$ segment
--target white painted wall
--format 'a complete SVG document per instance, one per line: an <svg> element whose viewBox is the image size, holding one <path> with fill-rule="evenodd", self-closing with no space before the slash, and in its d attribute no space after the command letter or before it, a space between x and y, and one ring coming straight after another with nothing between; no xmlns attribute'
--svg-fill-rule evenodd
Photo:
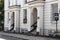
<svg viewBox="0 0 60 40"><path fill-rule="evenodd" d="M6 0L4 1L4 10L6 11L4 12L4 31L6 31L9 29L8 27L9 26L9 23L8 20L10 20L8 19L8 12L10 12L8 11L8 0ZM8 29L7 29L8 28Z"/></svg>
<svg viewBox="0 0 60 40"><path fill-rule="evenodd" d="M51 27L51 5L50 4L46 4L45 7L45 15L44 13L45 19L44 17L45 21L44 19L45 23L44 22L45 26L44 24L45 28L46 29L50 29Z"/></svg>
<svg viewBox="0 0 60 40"><path fill-rule="evenodd" d="M43 5L39 5L41 6L37 7L37 11L38 9L37 13L37 17L39 17L39 19L37 19L37 32L40 32L40 29L43 29Z"/></svg>
<svg viewBox="0 0 60 40"><path fill-rule="evenodd" d="M37 21L39 22L37 24L38 27L37 27L37 32L39 32L41 27L42 28L43 27L43 7L41 3L39 4L39 3L38 4L31 4L31 5L28 5L27 6L24 4L24 0L17 0L17 3L19 5L21 4L21 9L20 9L21 11L20 11L20 28L27 28L29 32L31 30L32 21L31 21L31 13L32 13L32 8L36 7L38 9L37 17L39 17L39 19ZM48 3L45 4L45 9L44 9L45 11L44 11L44 27L45 29L51 29L56 27L53 27L53 24L51 23L51 13L52 13L51 4ZM18 11L15 11L15 27L14 30L16 30L16 27L18 26L18 23L19 21L18 21L19 19L17 15L19 15L19 14L16 13L19 13ZM25 17L23 15L24 15L23 9L27 9L27 19L29 19L27 20L27 24L25 24L23 23L23 18ZM8 27L8 22L7 22L8 21L8 11L5 11L5 25L3 26ZM9 8L8 8L8 0L5 0L5 10L8 10ZM15 2L16 0L10 0L11 1L11 4L10 5L15 5L16 3ZM58 10L60 10L60 0L59 0L59 3L58 3ZM58 24L59 27L58 28L60 29L60 20L59 20L59 23ZM33 1L33 0L27 0L27 1ZM48 1L52 1L52 0L46 0L48 2ZM13 2L12 2L13 1ZM60 15L59 15L60 16ZM60 18L59 18L60 19Z"/></svg>
<svg viewBox="0 0 60 40"><path fill-rule="evenodd" d="M32 1L34 0L27 0L27 2Z"/></svg>
<svg viewBox="0 0 60 40"><path fill-rule="evenodd" d="M21 0L10 0L10 6L18 4L16 5L19 5L21 4Z"/></svg>
<svg viewBox="0 0 60 40"><path fill-rule="evenodd" d="M4 10L8 10L8 0L5 0L4 3Z"/></svg>
<svg viewBox="0 0 60 40"><path fill-rule="evenodd" d="M5 11L4 18L4 31L5 31L9 30L7 29L9 25L8 20L8 11Z"/></svg>
<svg viewBox="0 0 60 40"><path fill-rule="evenodd" d="M13 12L15 12L15 18L14 22L15 20L14 24L15 22L15 27L14 29L17 33L19 30L20 26L19 22L20 24L20 18L19 14L20 16L19 10Z"/></svg>
<svg viewBox="0 0 60 40"><path fill-rule="evenodd" d="M58 0L58 9L59 17L58 26L58 30L60 30L60 11L59 13L60 7L60 0Z"/></svg>

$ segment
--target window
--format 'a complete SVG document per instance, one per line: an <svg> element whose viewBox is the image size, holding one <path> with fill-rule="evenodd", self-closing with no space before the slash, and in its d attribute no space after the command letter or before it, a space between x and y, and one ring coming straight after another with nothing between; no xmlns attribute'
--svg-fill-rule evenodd
<svg viewBox="0 0 60 40"><path fill-rule="evenodd" d="M14 12L12 12L12 16L13 22L14 24Z"/></svg>
<svg viewBox="0 0 60 40"><path fill-rule="evenodd" d="M24 16L23 23L27 23L27 9L23 9L25 10L22 12L24 12Z"/></svg>
<svg viewBox="0 0 60 40"><path fill-rule="evenodd" d="M25 5L27 2L27 0L25 0Z"/></svg>
<svg viewBox="0 0 60 40"><path fill-rule="evenodd" d="M15 27L14 26L14 12L12 12L12 17L13 21L12 19L13 22L11 26Z"/></svg>
<svg viewBox="0 0 60 40"><path fill-rule="evenodd" d="M52 16L52 21L55 22L55 16L57 15L58 17L58 14L54 14L57 13L58 13L58 4L51 4L51 10L52 14L51 18Z"/></svg>
<svg viewBox="0 0 60 40"><path fill-rule="evenodd" d="M10 6L10 0L8 0L8 6Z"/></svg>
<svg viewBox="0 0 60 40"><path fill-rule="evenodd" d="M15 0L16 6L17 4L17 0Z"/></svg>

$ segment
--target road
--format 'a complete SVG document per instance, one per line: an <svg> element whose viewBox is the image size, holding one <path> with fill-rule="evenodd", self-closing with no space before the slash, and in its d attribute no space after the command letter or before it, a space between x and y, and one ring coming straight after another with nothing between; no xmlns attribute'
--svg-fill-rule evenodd
<svg viewBox="0 0 60 40"><path fill-rule="evenodd" d="M12 37L10 36L0 35L0 40L27 40L29 39L18 38ZM47 38L41 37L43 38L39 37L36 39L32 39L34 40L38 40L38 39L41 40L60 40L60 39L59 39ZM40 38L41 39L39 39L39 38Z"/></svg>
<svg viewBox="0 0 60 40"><path fill-rule="evenodd" d="M18 38L8 36L0 35L0 40L26 40L28 39Z"/></svg>
<svg viewBox="0 0 60 40"><path fill-rule="evenodd" d="M29 36L25 35L17 34L5 33L0 32L0 40L60 40L60 39L53 38L47 37L41 37L33 36ZM12 38L12 36L13 36L13 37ZM18 37L18 38L17 39L17 37Z"/></svg>

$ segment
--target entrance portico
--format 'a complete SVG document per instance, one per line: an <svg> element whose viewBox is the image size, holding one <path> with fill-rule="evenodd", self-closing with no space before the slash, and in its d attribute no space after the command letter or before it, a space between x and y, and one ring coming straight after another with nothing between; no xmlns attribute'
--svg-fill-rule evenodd
<svg viewBox="0 0 60 40"><path fill-rule="evenodd" d="M40 29L43 29L43 5L38 6L40 5L36 6L35 8L35 6L28 8L32 10L30 10L30 16L29 14L30 18L30 31L34 28L34 24L36 27L37 28L33 31L37 33L38 32L40 32Z"/></svg>
<svg viewBox="0 0 60 40"><path fill-rule="evenodd" d="M8 30L6 31L11 31L14 32L12 31L19 32L20 30L20 5L16 6L18 5L14 5L9 7L8 18ZM18 15L18 16L17 17L17 15Z"/></svg>

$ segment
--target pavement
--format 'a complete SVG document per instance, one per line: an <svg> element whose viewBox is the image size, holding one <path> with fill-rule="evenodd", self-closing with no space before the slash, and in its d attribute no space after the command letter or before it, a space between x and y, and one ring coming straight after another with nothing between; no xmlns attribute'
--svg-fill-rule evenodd
<svg viewBox="0 0 60 40"><path fill-rule="evenodd" d="M43 37L31 36L19 34L12 33L0 32L0 35L3 35L12 37L25 39L28 40L26 39L31 40L60 40L60 39L52 38L48 37L47 39L47 37Z"/></svg>
<svg viewBox="0 0 60 40"><path fill-rule="evenodd" d="M2 35L0 35L0 40L27 40L29 39L17 38L8 36Z"/></svg>

